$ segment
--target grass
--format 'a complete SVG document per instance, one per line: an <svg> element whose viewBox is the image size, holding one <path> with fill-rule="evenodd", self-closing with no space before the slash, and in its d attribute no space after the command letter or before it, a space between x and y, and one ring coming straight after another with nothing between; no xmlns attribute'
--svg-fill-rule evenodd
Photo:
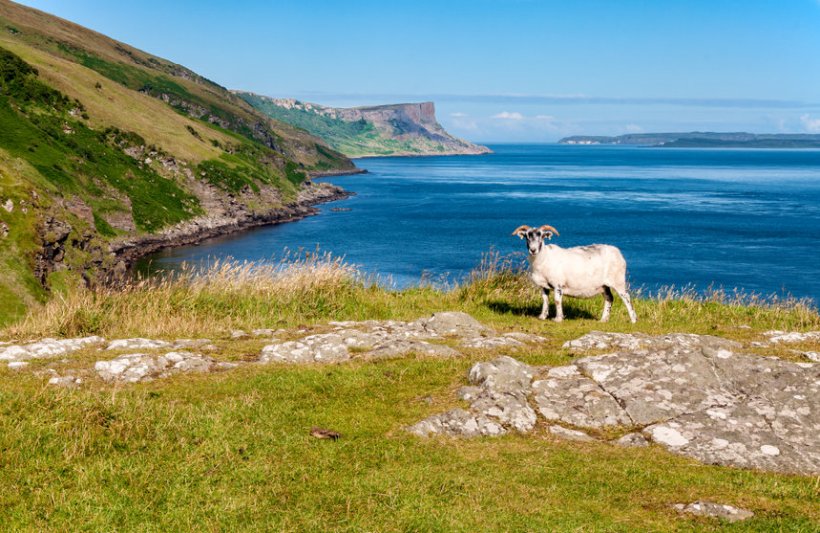
<svg viewBox="0 0 820 533"><path fill-rule="evenodd" d="M555 439L540 425L533 435L467 440L414 438L401 428L457 404L454 394L472 363L495 356L475 349L461 358L445 360L414 358L324 366L247 366L220 374L177 377L146 384L112 388L92 378L76 391L49 387L32 374L0 370L0 520L9 530L129 530L536 531L679 531L683 530L816 531L820 515L818 479L702 465L656 448L622 449L603 444L569 443ZM136 282L122 289L74 290L45 304L2 333L5 338L98 334L107 336L210 337L219 346L218 357L227 360L253 360L264 342L229 339L232 328L301 327L320 332L328 319L413 318L441 310L464 310L499 329L529 330L549 337L548 344L512 354L532 364L562 364L569 356L560 343L593 329L655 332L688 331L748 339L765 329L819 328L820 316L804 302L757 300L751 302L716 294L698 298L692 291L636 300L641 322L632 327L618 302L609 325L594 321L602 302L568 300L568 320L562 324L535 320L539 296L511 263L491 256L465 285L445 290L431 287L389 292L361 278L351 266L329 256L307 255L270 266L219 262L205 270L190 268L172 277ZM676 515L670 504L708 499L753 509L756 518L733 526ZM35 361L35 369L89 366L101 355L87 350L66 363ZM344 436L337 442L315 440L307 435L313 425L332 428Z"/></svg>

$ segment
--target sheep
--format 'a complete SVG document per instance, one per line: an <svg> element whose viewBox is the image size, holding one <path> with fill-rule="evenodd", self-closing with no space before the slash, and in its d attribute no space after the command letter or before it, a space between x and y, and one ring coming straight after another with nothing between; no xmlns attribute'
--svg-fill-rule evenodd
<svg viewBox="0 0 820 533"><path fill-rule="evenodd" d="M539 319L546 320L549 316L549 290L553 289L556 308L555 322L563 321L562 296L589 298L603 293L605 301L601 322L609 321L611 307L614 299L611 291L617 292L627 308L632 323L637 322L637 316L632 305L626 282L626 262L618 248L610 245L596 244L565 249L553 244L544 245L544 238L551 239L552 235L561 235L554 227L546 225L537 228L521 225L512 234L526 240L529 253L528 259L531 266L531 278L536 285L541 287L543 304Z"/></svg>

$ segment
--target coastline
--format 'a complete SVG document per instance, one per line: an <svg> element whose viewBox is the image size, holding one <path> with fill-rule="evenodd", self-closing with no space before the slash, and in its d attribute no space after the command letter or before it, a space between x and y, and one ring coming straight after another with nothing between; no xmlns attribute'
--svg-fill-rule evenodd
<svg viewBox="0 0 820 533"><path fill-rule="evenodd" d="M111 243L109 250L116 258L114 270L114 280L133 267L139 259L164 249L196 244L208 239L232 234L256 227L297 221L319 213L318 205L348 198L356 194L327 182L317 183L311 182L302 188L297 197L296 201L291 204L262 213L254 212L244 212L238 216L203 216L166 229L160 233L141 236ZM349 171L325 174L322 176L333 176L364 173L361 168L353 172Z"/></svg>

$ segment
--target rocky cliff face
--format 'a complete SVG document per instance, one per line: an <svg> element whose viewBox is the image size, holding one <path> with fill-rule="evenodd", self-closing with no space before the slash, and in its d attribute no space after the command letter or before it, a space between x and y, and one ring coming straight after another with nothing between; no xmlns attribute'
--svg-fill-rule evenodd
<svg viewBox="0 0 820 533"><path fill-rule="evenodd" d="M253 106L271 117L304 129L321 138L333 148L350 157L447 155L472 155L490 153L490 149L450 135L437 121L434 102L411 103L350 108L336 108L290 99L278 99L241 92L237 94Z"/></svg>

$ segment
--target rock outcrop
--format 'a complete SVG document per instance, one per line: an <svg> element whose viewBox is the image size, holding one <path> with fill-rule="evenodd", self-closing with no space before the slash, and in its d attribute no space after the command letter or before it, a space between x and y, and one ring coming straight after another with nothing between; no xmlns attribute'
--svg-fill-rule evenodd
<svg viewBox="0 0 820 533"><path fill-rule="evenodd" d="M150 381L154 379L167 377L177 373L202 373L233 368L237 366L233 363L219 362L209 357L194 353L183 351L175 351L159 356L154 356L141 353L127 354L108 361L98 361L95 365L95 371L104 381L112 383L114 382L131 383Z"/></svg>
<svg viewBox="0 0 820 533"><path fill-rule="evenodd" d="M575 440L591 440L604 430L641 428L640 434L632 432L616 440L615 445L642 446L647 439L676 453L707 463L785 472L817 474L820 468L820 364L791 362L776 358L738 354L741 344L717 337L683 334L651 336L594 332L564 344L568 349L617 351L580 359L566 366L541 369L537 380L517 379L513 397L510 389L484 383L482 388L460 396L470 402L470 410L459 409L431 417L410 427L409 431L421 435L441 434L467 436L502 434L512 429L525 433L534 427L523 414L533 410L550 425L550 433ZM506 357L489 363L492 368L521 369L523 364ZM479 363L471 369L468 381L474 384L488 363ZM518 375L533 377L533 371L506 370L506 382Z"/></svg>
<svg viewBox="0 0 820 533"><path fill-rule="evenodd" d="M459 346L467 348L490 349L522 347L525 342L543 342L543 338L534 335L522 334L498 335L491 329L484 326L469 315L458 312L443 312L411 322L391 321L332 322L333 332L310 335L297 340L275 342L264 347L259 362L306 363L333 363L346 361L354 357L381 358L402 356L410 353L438 357L451 357L460 355L459 351L441 342L448 340L457 341Z"/></svg>

